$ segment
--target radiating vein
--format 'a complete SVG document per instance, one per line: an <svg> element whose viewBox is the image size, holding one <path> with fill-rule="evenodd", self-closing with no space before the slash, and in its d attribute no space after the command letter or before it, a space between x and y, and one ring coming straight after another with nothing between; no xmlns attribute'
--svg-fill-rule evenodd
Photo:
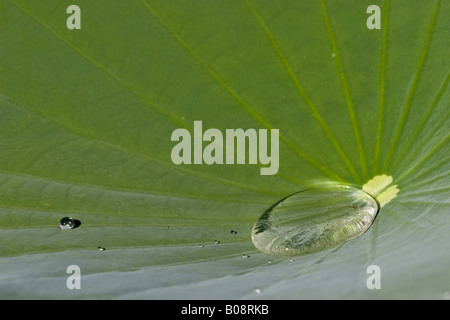
<svg viewBox="0 0 450 320"><path fill-rule="evenodd" d="M426 205L445 206L450 206L450 203L448 202L429 201L417 200L403 200L399 199L395 201L398 203L402 203L409 204L407 203L413 204L415 203L421 205L419 204Z"/></svg>
<svg viewBox="0 0 450 320"><path fill-rule="evenodd" d="M389 210L385 210L385 214L389 215L392 218L397 222L403 225L407 225L408 227L419 228L423 230L425 230L425 228L421 225L419 224L415 221L411 219L407 219L396 212Z"/></svg>
<svg viewBox="0 0 450 320"><path fill-rule="evenodd" d="M420 187L425 185L425 186L429 185L434 182L444 178L448 178L449 177L449 173L448 171L444 171L443 173L436 175L428 179L421 179L420 182L414 183L410 183L406 186L408 186L408 189L417 189Z"/></svg>
<svg viewBox="0 0 450 320"><path fill-rule="evenodd" d="M200 196L197 194L174 194L166 192L161 192L151 191L141 190L125 188L113 188L109 186L107 187L100 185L76 182L70 182L70 183L46 177L14 172L10 172L2 170L0 173L0 177L7 177L2 181L2 185L4 186L11 182L12 179L20 179L25 181L40 182L44 185L55 185L59 188L67 189L75 187L82 189L89 189L92 191L103 193L108 192L126 196L151 197L164 198L168 197L180 200L186 200L216 202L220 202L229 203L225 198L215 198ZM240 203L244 204L257 205L262 203L251 201L246 201L233 199L233 203Z"/></svg>
<svg viewBox="0 0 450 320"><path fill-rule="evenodd" d="M415 181L419 179L438 168L440 168L450 162L450 157L445 157L447 158L444 158L433 165L430 165L426 167L426 169L421 171L420 174L418 174L414 176L411 177L410 180L406 180L410 185L412 181ZM408 175L404 175L401 179L398 180L399 182L403 180L408 177Z"/></svg>
<svg viewBox="0 0 450 320"><path fill-rule="evenodd" d="M39 150L39 152L35 152L32 154L30 153L28 159L27 157L28 164L24 168L25 171L28 171L38 160L42 158L47 154L49 154L52 150L56 150L63 146L71 143L77 139L73 137L69 140L62 140L64 139L59 140L55 143L52 144L44 149Z"/></svg>
<svg viewBox="0 0 450 320"><path fill-rule="evenodd" d="M413 99L415 95L417 85L420 79L421 73L427 57L428 49L429 49L437 16L439 10L440 0L437 0L436 2L428 28L426 40L418 63L418 67L415 74L408 92L407 98L403 107L403 110L394 135L393 141L390 147L384 163L384 169L386 169L391 160L392 157L396 150L397 144L402 134L404 126L406 122Z"/></svg>
<svg viewBox="0 0 450 320"><path fill-rule="evenodd" d="M125 88L126 88L141 100L154 109L159 113L164 116L170 119L174 123L178 126L185 127L185 123L173 115L167 113L165 109L151 101L148 100L146 96L142 95L135 90L119 77L110 70L85 53L68 41L47 24L34 15L24 7L18 4L14 0L10 0L16 7L29 16L50 32L86 60L103 72L107 74L118 83Z"/></svg>
<svg viewBox="0 0 450 320"><path fill-rule="evenodd" d="M423 195L436 193L440 193L440 192L449 194L448 193L449 190L450 192L450 186L445 186L447 187L429 188L425 190L412 191L408 192L408 191L403 193L403 195L409 197L407 196Z"/></svg>
<svg viewBox="0 0 450 320"><path fill-rule="evenodd" d="M388 31L389 9L389 5L390 1L386 0L384 4L383 11L384 14L382 19L383 29L382 41L380 55L380 74L379 81L380 85L379 89L378 112L376 142L374 154L374 170L373 174L378 173L380 162L380 157L381 145L383 136L384 116L385 100L386 78L386 72L387 50L386 51L387 43Z"/></svg>
<svg viewBox="0 0 450 320"><path fill-rule="evenodd" d="M399 182L406 178L410 173L415 171L420 165L426 161L436 153L443 147L445 146L450 139L450 135L446 135L448 136L442 140L437 144L435 146L427 155L421 158L412 166L398 178L397 182ZM439 161L437 165L427 167L427 170L422 172L420 175L415 177L414 179L416 179L421 176L422 176L426 173L423 172L428 172L435 169L437 167L449 160L449 158L444 158L443 160Z"/></svg>
<svg viewBox="0 0 450 320"><path fill-rule="evenodd" d="M16 7L26 14L31 17L41 25L85 59L94 65L95 67L109 75L114 80L152 108L178 126L186 129L191 132L193 130L185 124L180 118L179 116L175 116L171 113L167 113L164 108L147 99L146 97L135 90L119 77L110 70L85 53L69 42L49 26L23 7L14 2L14 0L10 0ZM293 150L300 154L311 164L324 173L328 173L329 176L339 180L343 180L340 177L326 167L318 163L311 157L305 154L294 145L285 139L281 134L280 138L284 139ZM291 176L287 176L280 173L276 175L287 182L298 184L303 182ZM235 97L238 97L238 101L242 102L242 99L240 99L235 92L231 90ZM191 54L196 54L187 46ZM207 66L202 60L198 57L203 64L203 66ZM215 79L224 84L220 78ZM257 166L251 166L251 168L260 168ZM266 125L266 127L271 128L270 126ZM254 115L258 115L255 112ZM165 27L165 25L160 21Z"/></svg>
<svg viewBox="0 0 450 320"><path fill-rule="evenodd" d="M47 114L38 113L20 105L15 101L8 97L0 93L0 96L9 101L16 107L26 111L48 121L52 122L61 128L85 139L91 142L95 142L103 146L134 158L139 158L147 161L155 165L166 168L171 170L175 170L199 177L203 179L223 183L221 184L229 185L243 189L270 194L277 194L272 190L268 190L257 188L253 186L243 184L233 181L201 173L184 167L171 165L165 162L141 153L133 153L126 149L118 145L106 141L100 140L96 137L77 128L71 126Z"/></svg>
<svg viewBox="0 0 450 320"><path fill-rule="evenodd" d="M189 52L196 61L202 65L212 78L216 80L224 90L230 94L244 109L252 117L258 122L268 129L273 129L273 126L271 125L262 117L245 101L225 82L221 78L201 57L198 53L191 48L181 37L181 36L170 27L149 3L144 0L140 0L143 6L148 10L150 14L156 18L159 22L178 42L182 46ZM330 178L335 179L339 181L343 181L343 178L307 154L291 142L283 135L279 134L280 139L284 141L296 154L308 162L312 166Z"/></svg>
<svg viewBox="0 0 450 320"><path fill-rule="evenodd" d="M169 118L170 121L174 123L179 127L187 129L188 131L192 131L192 129L186 126L186 125L180 118L168 113L160 106L150 101L144 96L139 93L129 86L119 77L107 68L85 53L69 42L61 36L54 30L30 12L17 4L12 0L11 0L13 4L23 12L31 17L46 29L71 48L81 56L103 72L107 74L122 86L127 89L131 92L137 97L165 117ZM297 184L302 182L290 176L286 176L282 174L278 174L277 176L284 180L288 182ZM186 172L190 172L191 174L196 171L187 170L183 170ZM208 175L203 175L203 177L208 177ZM251 168L256 168L255 166L251 166ZM225 179L222 181L230 181ZM322 167L325 169L327 167Z"/></svg>
<svg viewBox="0 0 450 320"><path fill-rule="evenodd" d="M323 15L329 38L335 55L335 59L339 74L341 83L344 93L347 104L347 107L353 130L356 142L360 160L363 175L364 179L368 177L367 170L367 163L365 153L363 147L360 131L358 123L355 112L355 108L352 100L348 83L344 70L342 62L336 42L333 33L324 0L321 0L321 8Z"/></svg>
<svg viewBox="0 0 450 320"><path fill-rule="evenodd" d="M354 167L344 152L336 138L331 131L324 119L315 105L311 99L307 94L283 53L277 42L259 14L249 1L245 0L248 7L257 20L269 39L274 49L300 94L305 101L310 110L324 132L340 156L347 168L356 180L361 180L357 173Z"/></svg>
<svg viewBox="0 0 450 320"><path fill-rule="evenodd" d="M412 158L415 156L410 154L410 157L406 158L405 153L410 150L412 144L416 143L416 139L422 131L429 119L432 114L434 109L440 100L445 90L448 85L450 78L450 72L449 72L443 83L432 102L428 108L420 123L416 128L415 132L414 132L409 140L408 144L404 146L402 152L397 159L392 165L393 168L396 168L400 160ZM441 123L446 121L448 118L448 112L447 115L443 116L439 122L435 124L432 131L428 132L428 139L422 144L426 144L428 140L432 138L437 130L441 127ZM422 149L415 145L417 152Z"/></svg>

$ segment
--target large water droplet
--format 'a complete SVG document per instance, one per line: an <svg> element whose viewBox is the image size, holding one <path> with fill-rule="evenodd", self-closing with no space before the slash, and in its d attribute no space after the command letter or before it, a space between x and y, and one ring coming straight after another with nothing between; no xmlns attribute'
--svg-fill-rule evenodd
<svg viewBox="0 0 450 320"><path fill-rule="evenodd" d="M73 229L75 225L75 220L70 217L64 217L60 220L59 224L59 228L62 229Z"/></svg>
<svg viewBox="0 0 450 320"><path fill-rule="evenodd" d="M277 202L264 213L255 224L252 231L252 239L255 247L264 252L291 256L304 254L331 248L364 233L371 225L378 211L378 204L370 195L363 191L352 187L337 185L332 185L304 190L289 196Z"/></svg>

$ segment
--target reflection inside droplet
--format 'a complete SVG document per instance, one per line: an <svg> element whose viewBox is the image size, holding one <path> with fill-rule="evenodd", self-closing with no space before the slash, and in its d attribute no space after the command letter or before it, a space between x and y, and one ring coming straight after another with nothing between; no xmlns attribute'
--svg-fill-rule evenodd
<svg viewBox="0 0 450 320"><path fill-rule="evenodd" d="M254 225L252 232L252 239L255 247L264 252L290 256L300 255L331 248L343 242L351 239L365 232L371 225L378 211L377 202L368 194L361 190L352 187L337 185L307 189L289 196L276 203L263 214Z"/></svg>
<svg viewBox="0 0 450 320"><path fill-rule="evenodd" d="M59 224L59 228L64 230L65 229L73 229L75 225L75 220L70 217L64 217L60 220Z"/></svg>

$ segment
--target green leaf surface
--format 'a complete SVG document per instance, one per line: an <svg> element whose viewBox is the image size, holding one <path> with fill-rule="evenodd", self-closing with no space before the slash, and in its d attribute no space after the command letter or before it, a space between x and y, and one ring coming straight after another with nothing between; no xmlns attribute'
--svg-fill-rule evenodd
<svg viewBox="0 0 450 320"><path fill-rule="evenodd" d="M368 299L442 299L450 289L449 140L450 2L442 0L252 1L76 0L81 10L81 30L69 30L66 25L68 1L4 0L0 2L0 299L299 299L321 298ZM251 243L251 229L261 214L278 200L317 183L336 182L361 188L367 181L380 174L391 176L400 193L380 210L371 228L360 237L328 250L290 259L259 252ZM205 128L230 129L280 129L280 163L277 175L260 175L260 165L186 165L173 165L171 132L182 127L192 132L197 119ZM379 265L381 272L381 290L369 290L366 285L368 265ZM81 290L69 290L66 285L68 265L78 265L81 270ZM381 8L381 29L368 30L366 7L375 4ZM59 230L57 222L66 215L82 222L77 229Z"/></svg>

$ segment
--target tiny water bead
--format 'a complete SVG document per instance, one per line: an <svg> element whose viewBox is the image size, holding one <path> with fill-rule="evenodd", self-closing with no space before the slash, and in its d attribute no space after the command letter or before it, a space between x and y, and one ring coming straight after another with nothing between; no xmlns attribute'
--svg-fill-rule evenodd
<svg viewBox="0 0 450 320"><path fill-rule="evenodd" d="M69 217L64 217L60 220L59 224L59 228L64 230L69 229L73 229L75 226L75 220L73 218Z"/></svg>
<svg viewBox="0 0 450 320"><path fill-rule="evenodd" d="M232 231L231 229L230 234L235 235L237 234L237 231L233 230Z"/></svg>
<svg viewBox="0 0 450 320"><path fill-rule="evenodd" d="M256 248L263 252L289 256L295 256L328 249L361 235L370 227L378 211L377 203L370 195L363 191L349 186L335 185L331 186L320 186L315 188L307 189L291 195L279 201L262 214L255 224L252 230L252 240Z"/></svg>

